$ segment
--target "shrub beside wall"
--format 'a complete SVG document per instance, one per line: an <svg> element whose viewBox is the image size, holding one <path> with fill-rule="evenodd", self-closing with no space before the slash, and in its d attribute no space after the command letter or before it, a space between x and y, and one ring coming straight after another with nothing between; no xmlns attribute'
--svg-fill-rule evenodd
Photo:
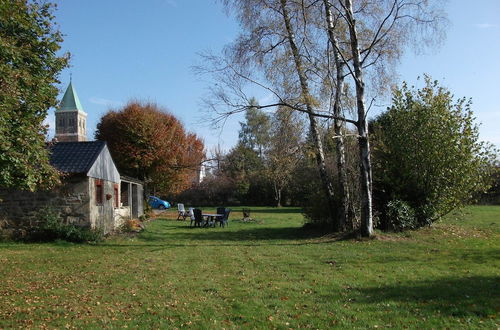
<svg viewBox="0 0 500 330"><path fill-rule="evenodd" d="M98 242L102 240L103 238L101 231L92 229L88 227L83 227L72 224L64 223L59 213L55 210L51 208L44 208L38 212L38 225L28 229L21 237L15 237L13 238L31 242L49 242L57 240L64 240L70 242L79 243Z"/></svg>

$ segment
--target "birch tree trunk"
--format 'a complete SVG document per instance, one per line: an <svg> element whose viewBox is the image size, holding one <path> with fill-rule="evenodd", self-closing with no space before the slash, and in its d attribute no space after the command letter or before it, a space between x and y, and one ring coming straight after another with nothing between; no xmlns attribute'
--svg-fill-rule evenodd
<svg viewBox="0 0 500 330"><path fill-rule="evenodd" d="M282 206L281 203L281 196L282 188L278 187L278 186L276 183L274 186L275 193L276 207L280 208Z"/></svg>
<svg viewBox="0 0 500 330"><path fill-rule="evenodd" d="M344 231L346 228L346 224L350 221L348 209L350 201L349 191L347 185L347 175L344 139L342 135L342 123L339 119L334 119L334 130L336 142L336 157L339 185L339 189L338 191L341 202L338 212L338 231ZM334 26L330 3L326 0L324 0L325 9L328 31L328 37L331 44L334 56L334 60L336 69L336 86L333 113L334 117L340 117L341 113L341 96L344 80L343 68L344 64L340 59L338 41L334 33Z"/></svg>
<svg viewBox="0 0 500 330"><path fill-rule="evenodd" d="M356 28L356 22L353 16L352 4L351 0L345 0L344 9L349 26L350 44L352 54L354 73L354 78L356 86L356 94L358 122L357 126L359 135L358 139L360 162L361 211L361 227L360 229L362 236L369 237L373 235L372 202L372 179L370 153L368 134L368 127L366 117L366 113L364 97L365 91L365 86L361 64L358 39Z"/></svg>
<svg viewBox="0 0 500 330"><path fill-rule="evenodd" d="M287 6L287 0L280 0L282 13L287 35L288 42L290 46L294 60L296 71L299 79L301 90L301 95L306 106L310 127L310 131L316 151L316 160L319 170L320 176L327 199L330 217L329 221L333 221L335 213L334 192L333 186L327 172L326 168L324 151L318 126L315 115L314 109L312 105L312 97L310 92L301 57L295 40L295 36L292 28Z"/></svg>

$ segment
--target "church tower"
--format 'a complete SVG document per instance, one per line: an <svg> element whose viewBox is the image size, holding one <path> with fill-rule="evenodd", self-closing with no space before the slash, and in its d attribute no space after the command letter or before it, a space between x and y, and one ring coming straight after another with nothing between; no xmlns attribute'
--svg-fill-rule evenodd
<svg viewBox="0 0 500 330"><path fill-rule="evenodd" d="M56 130L55 131L55 139L60 142L74 142L85 141L87 140L86 133L86 120L87 114L84 112L71 80L61 102L60 108L55 111Z"/></svg>

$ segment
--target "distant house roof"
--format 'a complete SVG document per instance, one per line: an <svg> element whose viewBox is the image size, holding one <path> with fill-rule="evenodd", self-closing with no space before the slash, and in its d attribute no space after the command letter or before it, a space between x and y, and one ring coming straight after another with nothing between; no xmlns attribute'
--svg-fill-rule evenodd
<svg viewBox="0 0 500 330"><path fill-rule="evenodd" d="M57 110L78 110L83 112L84 111L77 94L73 86L71 80L70 82L65 93L61 102L61 107Z"/></svg>
<svg viewBox="0 0 500 330"><path fill-rule="evenodd" d="M104 141L89 141L87 142L58 142L49 146L50 152L51 152L50 161L51 165L62 172L69 173L87 173L93 165L106 144Z"/></svg>

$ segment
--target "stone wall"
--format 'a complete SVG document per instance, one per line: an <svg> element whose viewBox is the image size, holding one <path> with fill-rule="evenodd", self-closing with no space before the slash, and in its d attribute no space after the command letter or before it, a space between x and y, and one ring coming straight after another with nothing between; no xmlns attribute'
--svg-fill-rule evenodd
<svg viewBox="0 0 500 330"><path fill-rule="evenodd" d="M64 184L53 190L32 192L9 189L0 189L0 229L11 228L23 228L35 226L39 223L37 216L38 212L45 207L49 207L59 212L64 222L82 226L90 226L88 178L85 176L70 176L64 179Z"/></svg>

